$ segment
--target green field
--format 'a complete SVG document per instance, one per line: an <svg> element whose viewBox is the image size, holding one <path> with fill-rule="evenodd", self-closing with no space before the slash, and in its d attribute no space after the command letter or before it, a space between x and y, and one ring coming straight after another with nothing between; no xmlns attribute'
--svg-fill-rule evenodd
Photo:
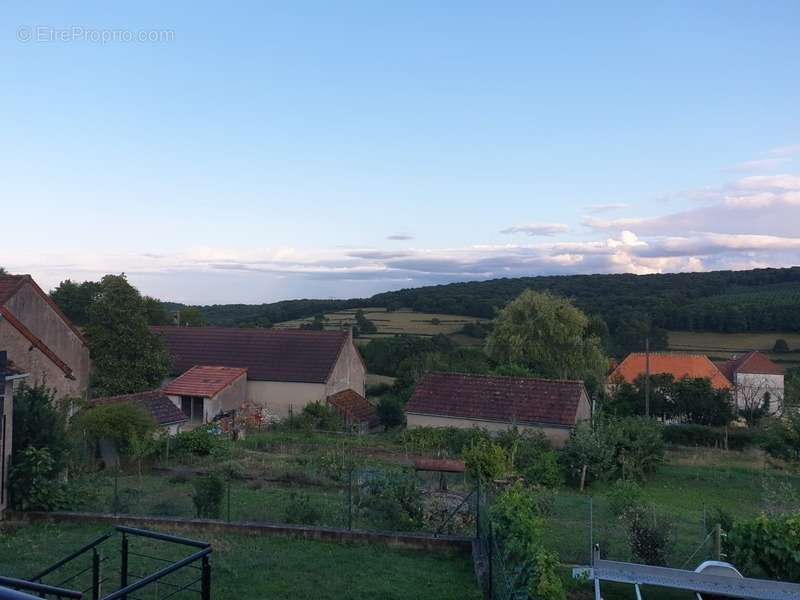
<svg viewBox="0 0 800 600"><path fill-rule="evenodd" d="M481 598L469 555L397 550L378 545L348 545L314 541L215 533L206 535L194 533L188 536L212 543L212 597L216 600L249 598L334 600L343 598L432 599L476 599ZM40 524L16 526L7 523L0 532L0 573L6 576L26 578L108 531L110 527L67 524L50 525ZM185 556L159 542L133 538L131 551L172 559ZM163 566L160 562L133 557L130 566L131 573L142 574L151 573ZM118 538L103 544L109 559L104 568L113 575L118 566ZM82 563L59 575L64 578L88 565ZM181 577L187 573L176 573L170 581L175 584L186 583ZM58 575L45 579L45 583L58 584ZM88 581L84 579L81 587L87 587ZM185 594L177 597L199 597ZM185 537L187 532L175 532Z"/></svg>
<svg viewBox="0 0 800 600"><path fill-rule="evenodd" d="M366 307L362 309L366 318L374 323L378 330L377 334L363 336L359 339L367 340L374 337L382 337L400 334L431 336L438 334L451 335L456 333L467 323L486 320L471 317L432 313L414 312L409 309L404 309L388 312L383 308ZM325 314L327 329L340 329L355 323L355 313L360 309L351 309ZM274 324L276 328L298 328L301 324L313 321L311 318L283 322ZM468 342L474 338L468 338L460 342Z"/></svg>
<svg viewBox="0 0 800 600"><path fill-rule="evenodd" d="M800 364L800 333L783 332L765 333L709 333L670 331L669 336L669 350L705 354L716 360L726 360L737 354L753 350L761 351L768 355L772 360L789 367ZM793 352L785 353L772 353L775 340L784 338Z"/></svg>

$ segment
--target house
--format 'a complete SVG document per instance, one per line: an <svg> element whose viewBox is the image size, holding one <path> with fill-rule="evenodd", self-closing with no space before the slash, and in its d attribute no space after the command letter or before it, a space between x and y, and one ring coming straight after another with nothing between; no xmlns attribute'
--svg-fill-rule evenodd
<svg viewBox="0 0 800 600"><path fill-rule="evenodd" d="M721 390L729 390L733 387L731 382L709 358L703 355L675 353L649 353L649 371L651 375L671 375L677 380L685 378L704 378L709 379L714 389ZM611 373L608 379L610 386L623 382L634 384L639 377L645 375L648 369L648 356L644 353L630 353Z"/></svg>
<svg viewBox="0 0 800 600"><path fill-rule="evenodd" d="M86 398L89 383L90 363L89 350L81 332L70 322L48 295L35 282L30 275L0 275L0 347L4 348L15 365L29 374L31 385L44 384L54 390L57 398L69 397Z"/></svg>
<svg viewBox="0 0 800 600"><path fill-rule="evenodd" d="M6 351L0 351L0 517L8 504L8 493L7 486L12 448L13 404L13 383L28 376L10 363Z"/></svg>
<svg viewBox="0 0 800 600"><path fill-rule="evenodd" d="M374 405L368 401L365 397L351 389L347 389L327 397L327 403L341 416L349 430L358 433L368 433L378 431L382 429L381 423Z"/></svg>
<svg viewBox="0 0 800 600"><path fill-rule="evenodd" d="M89 401L88 406L95 407L122 404L131 404L141 407L153 417L158 427L165 429L172 434L179 433L188 421L187 417L162 390L153 390L144 392L93 399Z"/></svg>
<svg viewBox="0 0 800 600"><path fill-rule="evenodd" d="M784 369L759 352L752 351L720 364L719 368L732 383L737 407L741 410L749 411L758 409L765 405L771 414L779 413L782 409L784 394Z"/></svg>
<svg viewBox="0 0 800 600"><path fill-rule="evenodd" d="M494 431L502 431L515 426L521 429L533 429L542 431L554 445L563 445L577 424L591 418L591 409L588 395L582 381L538 379L434 372L422 376L405 408L407 426L411 428L427 426L469 428L476 427Z"/></svg>
<svg viewBox="0 0 800 600"><path fill-rule="evenodd" d="M198 425L211 422L213 418L223 412L237 409L246 401L247 389L247 370L243 368L216 366L194 366L164 387L163 392L170 400L188 419L188 427L192 428Z"/></svg>
<svg viewBox="0 0 800 600"><path fill-rule="evenodd" d="M351 389L363 396L366 367L353 341L351 331L329 331L250 329L207 327L198 328L169 326L153 328L165 344L173 359L173 376L179 376L196 365L215 365L247 369L247 401L275 417L283 418L313 402L324 403L328 397L346 389Z"/></svg>

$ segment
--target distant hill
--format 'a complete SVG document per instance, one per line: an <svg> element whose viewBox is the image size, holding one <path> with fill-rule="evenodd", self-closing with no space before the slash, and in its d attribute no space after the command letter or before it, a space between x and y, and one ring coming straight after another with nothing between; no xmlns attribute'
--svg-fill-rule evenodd
<svg viewBox="0 0 800 600"><path fill-rule="evenodd" d="M407 307L423 312L490 318L511 299L526 289L550 292L571 298L584 312L602 317L606 321L613 336L624 337L633 322L637 324L628 334L641 338L643 322L649 329L722 332L777 331L800 331L800 266L782 269L646 275L629 274L550 276L499 279L413 288L378 294L370 298L342 300L291 300L259 305L217 305L200 307L210 324L229 326L268 326L274 323L307 317L326 312L366 306L393 309ZM174 309L181 305L168 305Z"/></svg>

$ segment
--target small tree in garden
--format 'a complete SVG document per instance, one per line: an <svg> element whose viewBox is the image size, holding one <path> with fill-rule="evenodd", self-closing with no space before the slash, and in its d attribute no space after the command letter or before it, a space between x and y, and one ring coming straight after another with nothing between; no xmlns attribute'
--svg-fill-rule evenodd
<svg viewBox="0 0 800 600"><path fill-rule="evenodd" d="M399 427L405 424L405 417L402 404L397 398L388 394L381 397L378 403L376 411L381 423L385 428L390 429L395 427Z"/></svg>
<svg viewBox="0 0 800 600"><path fill-rule="evenodd" d="M628 523L628 540L634 561L644 564L656 566L666 566L673 543L672 529L669 524L664 522L663 519L659 522L654 514L649 513L644 507L634 507L623 515L622 519Z"/></svg>
<svg viewBox="0 0 800 600"><path fill-rule="evenodd" d="M486 438L480 438L464 450L463 455L467 472L472 478L482 481L491 481L509 474L512 469L508 453L499 445Z"/></svg>
<svg viewBox="0 0 800 600"><path fill-rule="evenodd" d="M141 478L143 471L143 462L154 455L158 448L158 443L155 437L149 432L142 434L131 433L128 443L128 454L137 464L139 477Z"/></svg>
<svg viewBox="0 0 800 600"><path fill-rule="evenodd" d="M58 473L55 468L55 463L48 448L27 447L20 451L9 474L9 485L12 506L19 510L27 511L32 510L42 510L46 511L60 508L66 502L63 488L56 478Z"/></svg>
<svg viewBox="0 0 800 600"><path fill-rule="evenodd" d="M211 474L194 479L193 483L194 491L192 498L196 511L197 518L219 518L225 489L225 485L221 477L215 474Z"/></svg>

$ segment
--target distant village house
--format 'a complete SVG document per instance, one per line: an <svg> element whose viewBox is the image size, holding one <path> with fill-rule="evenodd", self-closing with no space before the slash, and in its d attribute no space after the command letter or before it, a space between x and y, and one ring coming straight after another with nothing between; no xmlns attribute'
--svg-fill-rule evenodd
<svg viewBox="0 0 800 600"><path fill-rule="evenodd" d="M407 426L411 428L428 426L439 427L482 428L491 431L503 431L512 427L542 431L555 446L563 445L576 425L591 418L591 406L584 384L580 381L555 380L446 373L427 373L418 383L411 398L405 407Z"/></svg>
<svg viewBox="0 0 800 600"><path fill-rule="evenodd" d="M750 411L761 408L767 409L769 413L774 414L782 411L784 396L784 369L759 352L753 351L720 364L720 369L732 383L737 407L741 410Z"/></svg>

